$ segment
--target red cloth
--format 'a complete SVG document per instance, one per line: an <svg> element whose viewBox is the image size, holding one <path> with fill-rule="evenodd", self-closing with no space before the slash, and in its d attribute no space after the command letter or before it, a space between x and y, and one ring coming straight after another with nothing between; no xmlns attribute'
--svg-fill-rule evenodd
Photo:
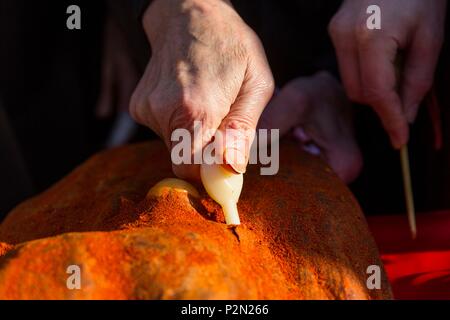
<svg viewBox="0 0 450 320"><path fill-rule="evenodd" d="M417 214L417 238L412 241L406 215L384 216L374 216L368 217L368 223L378 245L384 265L396 299L450 299L450 211L421 214Z"/></svg>

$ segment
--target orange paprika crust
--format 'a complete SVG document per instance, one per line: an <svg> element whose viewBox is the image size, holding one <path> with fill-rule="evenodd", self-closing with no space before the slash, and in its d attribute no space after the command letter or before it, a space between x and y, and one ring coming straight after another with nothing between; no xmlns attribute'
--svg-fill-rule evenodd
<svg viewBox="0 0 450 320"><path fill-rule="evenodd" d="M0 226L0 299L391 299L392 295L377 249L359 205L349 190L322 161L301 151L294 143L287 141L280 145L280 172L274 176L260 176L258 166L250 165L244 177L244 186L238 206L242 224L234 230L226 226L220 206L210 199L200 185L196 185L201 194L199 199L176 191L166 192L157 198L146 198L147 191L158 181L172 176L169 154L161 142L140 143L102 152L94 156L48 190L16 207ZM380 291L366 288L367 266L376 264L382 267L382 282ZM73 263L81 267L81 290L70 290L66 287L67 267Z"/></svg>

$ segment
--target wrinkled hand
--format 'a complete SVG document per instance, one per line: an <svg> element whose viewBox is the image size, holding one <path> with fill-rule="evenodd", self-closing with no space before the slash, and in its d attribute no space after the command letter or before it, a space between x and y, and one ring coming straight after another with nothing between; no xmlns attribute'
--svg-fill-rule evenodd
<svg viewBox="0 0 450 320"><path fill-rule="evenodd" d="M243 21L228 2L220 0L154 0L143 16L143 25L152 48L152 57L132 97L130 105L130 113L135 120L149 127L162 137L169 149L173 147L171 140L171 134L174 129L183 128L193 132L195 120L201 120L206 130L223 130L227 128L248 130L255 129L262 110L270 99L273 92L273 78L262 46L256 35ZM199 179L199 169L197 165L173 165L173 170L176 175L183 178ZM235 170L241 172L245 170L246 163L231 163ZM240 140L250 140L244 144L251 145L252 135L243 135ZM203 136L202 148L210 141L211 136ZM199 151L194 145L192 154ZM239 150L246 153L244 157L248 159L248 151Z"/></svg>
<svg viewBox="0 0 450 320"><path fill-rule="evenodd" d="M311 77L300 77L293 80L283 87L270 102L263 113L258 128L279 129L281 136L294 129L294 133L300 133L300 139L306 143L311 141L320 148L321 154L340 178L347 182L353 181L358 175L362 166L362 157L353 134L350 105L340 84L327 72L320 72Z"/></svg>
<svg viewBox="0 0 450 320"><path fill-rule="evenodd" d="M376 1L368 0L345 0L340 9L330 22L329 29L336 50L343 82L348 95L354 101L372 106L381 119L394 147L399 148L409 140L408 122L412 123L416 116L419 105L430 88L433 82L434 72L443 39L444 26L446 7L446 0L435 0L431 1L417 0L380 0ZM381 30L369 30L366 25L366 21L369 16L366 12L368 6L374 4L379 5L381 10ZM398 87L394 63L399 50L403 51L404 62Z"/></svg>

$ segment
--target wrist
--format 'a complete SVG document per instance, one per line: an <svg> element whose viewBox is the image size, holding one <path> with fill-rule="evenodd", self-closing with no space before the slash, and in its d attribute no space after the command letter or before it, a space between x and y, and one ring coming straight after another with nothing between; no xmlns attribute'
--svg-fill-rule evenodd
<svg viewBox="0 0 450 320"><path fill-rule="evenodd" d="M165 35L170 28L182 28L186 31L188 24L202 16L204 17L209 16L215 12L220 14L223 9L223 4L232 8L230 0L152 0L142 15L142 23L148 38L151 43L157 41L157 38Z"/></svg>

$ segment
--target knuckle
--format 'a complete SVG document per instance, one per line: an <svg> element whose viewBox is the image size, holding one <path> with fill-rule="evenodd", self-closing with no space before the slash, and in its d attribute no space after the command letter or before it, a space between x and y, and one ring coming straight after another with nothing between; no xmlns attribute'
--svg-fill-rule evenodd
<svg viewBox="0 0 450 320"><path fill-rule="evenodd" d="M369 30L365 24L361 23L358 23L354 29L355 39L356 37L356 42L360 45L365 45L370 44L374 36L374 34L373 30Z"/></svg>
<svg viewBox="0 0 450 320"><path fill-rule="evenodd" d="M267 101L272 97L275 90L275 82L272 74L269 70L258 82L255 86L254 92L257 94L261 94Z"/></svg>
<svg viewBox="0 0 450 320"><path fill-rule="evenodd" d="M195 88L177 88L170 101L165 104L164 110L161 111L167 121L169 130L173 130L178 128L182 128L192 130L199 124L207 128L219 125L224 115L219 103L214 98L214 94L206 92L201 88L197 87Z"/></svg>
<svg viewBox="0 0 450 320"><path fill-rule="evenodd" d="M170 129L173 130L179 128L185 128L189 130L193 130L196 122L200 122L203 124L207 117L207 112L204 110L197 104L193 101L185 101L183 102L179 101L178 107L174 109L169 119Z"/></svg>
<svg viewBox="0 0 450 320"><path fill-rule="evenodd" d="M386 98L386 92L378 88L374 87L366 87L363 92L362 97L363 102L375 105L375 106L378 105L383 104Z"/></svg>
<svg viewBox="0 0 450 320"><path fill-rule="evenodd" d="M153 106L154 106L153 102L147 94L143 94L140 90L135 90L132 95L130 100L129 109L130 116L138 123L142 125L146 126L158 134L160 134L159 129L158 119L153 117L155 114Z"/></svg>
<svg viewBox="0 0 450 320"><path fill-rule="evenodd" d="M192 122L198 120L203 120L206 115L206 111L202 107L202 105L199 100L190 96L184 95L178 100L178 109L180 114L186 122Z"/></svg>
<svg viewBox="0 0 450 320"><path fill-rule="evenodd" d="M207 113L203 110L194 108L192 109L184 109L179 112L179 121L177 121L181 124L185 124L189 126L196 121L198 121L202 122L206 119L207 115Z"/></svg>
<svg viewBox="0 0 450 320"><path fill-rule="evenodd" d="M134 120L138 120L136 118L137 98L137 95L135 90L130 98L129 107L129 112L131 116Z"/></svg>
<svg viewBox="0 0 450 320"><path fill-rule="evenodd" d="M179 108L184 111L185 115L193 118L194 120L197 115L198 117L199 101L188 92L182 90L179 95L177 99L177 104Z"/></svg>
<svg viewBox="0 0 450 320"><path fill-rule="evenodd" d="M160 110L164 110L166 106L165 99L164 97L159 90L154 90L148 94L146 98L146 103L148 107L156 111Z"/></svg>
<svg viewBox="0 0 450 320"><path fill-rule="evenodd" d="M254 78L246 84L250 89L251 87L251 92L254 97L261 97L268 102L272 97L276 87L274 78L270 69L271 68L265 68L257 72L253 72Z"/></svg>
<svg viewBox="0 0 450 320"><path fill-rule="evenodd" d="M136 90L132 95L130 100L129 109L130 116L137 122L142 124L143 122L142 111L144 107L145 108L140 95Z"/></svg>
<svg viewBox="0 0 450 320"><path fill-rule="evenodd" d="M338 13L331 19L328 25L328 32L332 39L339 39L348 34L349 27L345 20L340 17L342 16Z"/></svg>
<svg viewBox="0 0 450 320"><path fill-rule="evenodd" d="M267 75L266 84L266 91L268 96L271 97L273 95L275 88L275 81L273 76L271 72L270 71L268 77Z"/></svg>
<svg viewBox="0 0 450 320"><path fill-rule="evenodd" d="M240 130L244 131L251 130L255 127L255 118L248 114L240 114L238 115L230 115L227 119L226 124L226 128L229 129Z"/></svg>
<svg viewBox="0 0 450 320"><path fill-rule="evenodd" d="M413 84L413 86L417 92L423 93L428 91L431 87L433 82L433 76L423 76L425 77L420 77L416 78Z"/></svg>

